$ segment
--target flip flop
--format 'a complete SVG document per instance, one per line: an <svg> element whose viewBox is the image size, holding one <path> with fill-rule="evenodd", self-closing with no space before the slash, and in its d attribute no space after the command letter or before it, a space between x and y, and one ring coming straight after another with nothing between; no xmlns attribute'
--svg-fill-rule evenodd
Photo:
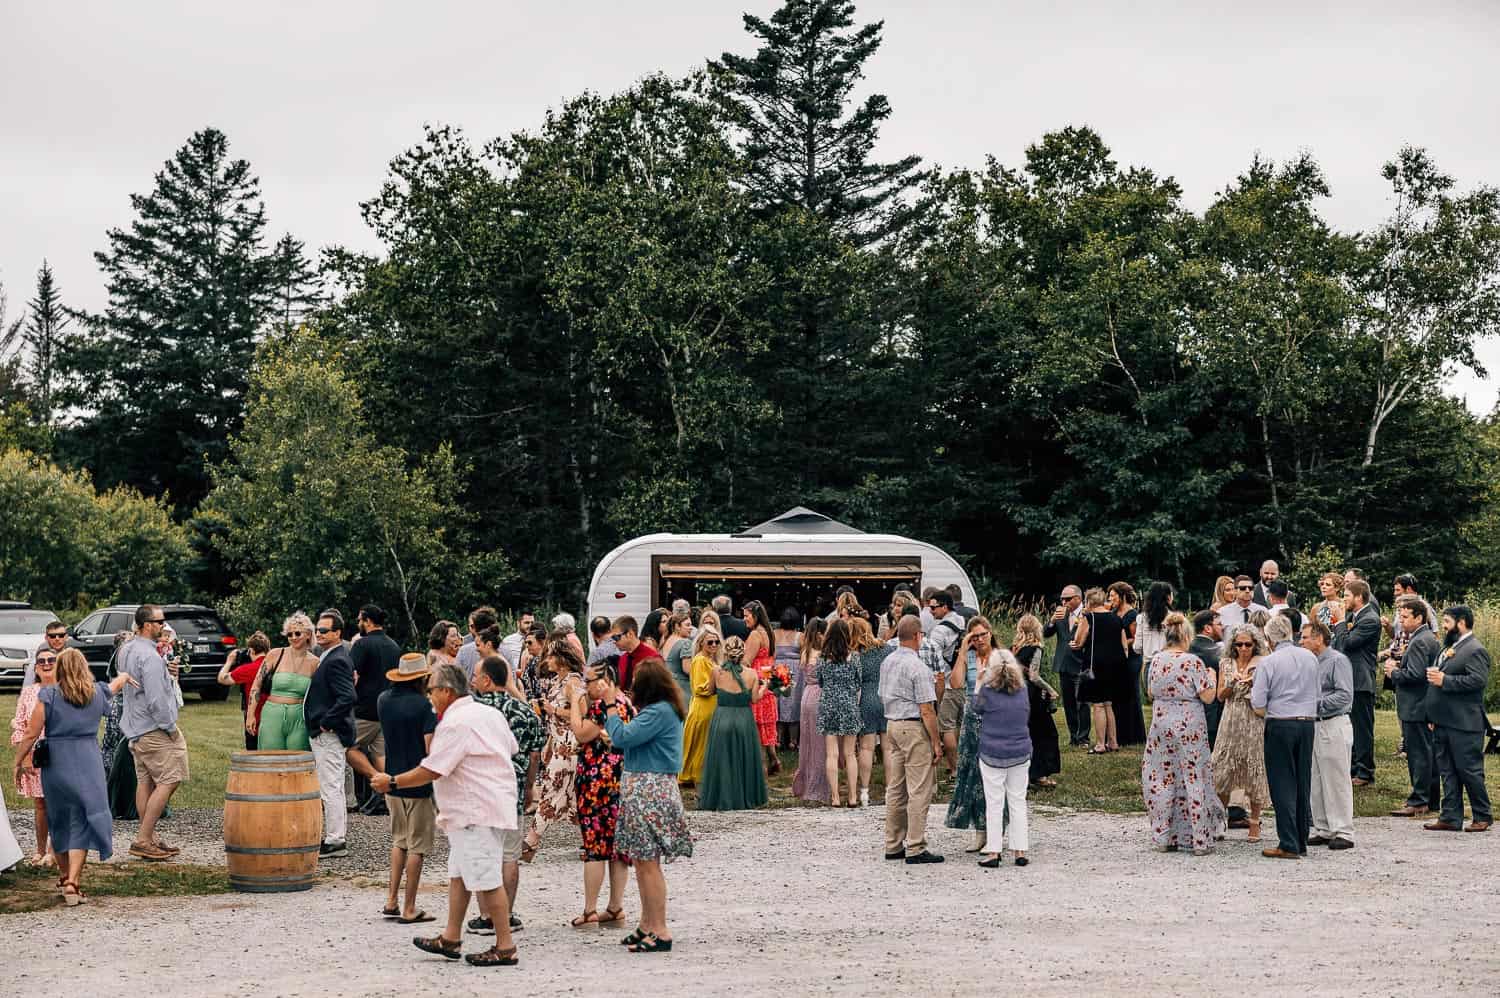
<svg viewBox="0 0 1500 998"><path fill-rule="evenodd" d="M390 907L383 908L380 913L384 918L399 918L401 914L399 907L392 906Z"/></svg>
<svg viewBox="0 0 1500 998"><path fill-rule="evenodd" d="M435 921L435 917L430 915L423 910L419 910L412 918L400 917L398 919L399 924L412 924L430 922Z"/></svg>

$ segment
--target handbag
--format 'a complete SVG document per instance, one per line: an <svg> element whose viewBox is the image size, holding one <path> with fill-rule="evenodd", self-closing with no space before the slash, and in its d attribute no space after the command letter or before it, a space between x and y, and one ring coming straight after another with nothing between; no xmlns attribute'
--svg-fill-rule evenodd
<svg viewBox="0 0 1500 998"><path fill-rule="evenodd" d="M1092 620L1090 619L1089 640L1089 651L1087 665L1080 670L1080 680L1093 682L1097 678L1093 667L1094 659L1094 644L1097 628ZM1094 614L1090 613L1091 618Z"/></svg>
<svg viewBox="0 0 1500 998"><path fill-rule="evenodd" d="M37 769L42 769L49 765L50 761L50 749L46 739L39 739L33 746L31 753L32 766Z"/></svg>

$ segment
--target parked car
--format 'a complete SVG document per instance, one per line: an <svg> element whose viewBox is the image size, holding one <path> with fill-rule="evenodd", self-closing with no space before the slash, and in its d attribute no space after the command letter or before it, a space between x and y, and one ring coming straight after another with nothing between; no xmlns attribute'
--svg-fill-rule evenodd
<svg viewBox="0 0 1500 998"><path fill-rule="evenodd" d="M45 631L47 624L58 619L50 610L36 608L24 601L0 600L0 689L19 689L22 685L27 664L33 660L36 651L45 641Z"/></svg>
<svg viewBox="0 0 1500 998"><path fill-rule="evenodd" d="M178 680L184 692L198 692L204 700L223 701L232 688L217 684L217 673L225 658L236 647L237 641L214 610L206 606L186 604L168 604L163 606L163 615L176 634L189 648L187 660L181 664ZM106 678L115 646L114 638L117 631L134 631L134 616L139 604L118 604L95 611L70 630L68 645L82 651L93 672L101 679Z"/></svg>

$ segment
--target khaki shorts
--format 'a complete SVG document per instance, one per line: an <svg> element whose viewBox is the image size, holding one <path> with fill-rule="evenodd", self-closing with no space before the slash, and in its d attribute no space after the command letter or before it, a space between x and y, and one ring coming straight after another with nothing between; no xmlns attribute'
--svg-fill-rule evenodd
<svg viewBox="0 0 1500 998"><path fill-rule="evenodd" d="M431 796L416 798L401 797L387 794L386 800L391 820L392 845L407 852L425 856L433 851L436 834L436 814L435 799Z"/></svg>
<svg viewBox="0 0 1500 998"><path fill-rule="evenodd" d="M510 830L504 830L502 837L502 861L507 864L519 863L523 849L524 831L520 828Z"/></svg>
<svg viewBox="0 0 1500 998"><path fill-rule="evenodd" d="M956 731L961 729L964 711L968 699L966 691L945 686L938 709L938 722L939 730L943 732Z"/></svg>
<svg viewBox="0 0 1500 998"><path fill-rule="evenodd" d="M146 776L157 786L180 784L189 779L189 766L186 740L180 729L174 728L171 733L159 729L148 732L129 744L130 750L138 773Z"/></svg>
<svg viewBox="0 0 1500 998"><path fill-rule="evenodd" d="M377 758L383 758L385 754L385 746L381 724L378 720L355 719L355 727L356 733L353 747L358 749L373 762Z"/></svg>

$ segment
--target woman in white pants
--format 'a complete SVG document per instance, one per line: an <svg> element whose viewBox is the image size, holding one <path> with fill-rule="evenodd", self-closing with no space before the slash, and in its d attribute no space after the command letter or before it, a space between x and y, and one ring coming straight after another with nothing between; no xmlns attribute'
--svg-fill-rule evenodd
<svg viewBox="0 0 1500 998"><path fill-rule="evenodd" d="M979 866L993 869L1000 865L1007 820L1010 846L1017 866L1027 866L1028 832L1027 793L1032 745L1028 727L1030 703L1023 670L1012 653L1005 648L992 653L978 679L978 685L970 706L979 724L979 760L985 795L987 840Z"/></svg>

